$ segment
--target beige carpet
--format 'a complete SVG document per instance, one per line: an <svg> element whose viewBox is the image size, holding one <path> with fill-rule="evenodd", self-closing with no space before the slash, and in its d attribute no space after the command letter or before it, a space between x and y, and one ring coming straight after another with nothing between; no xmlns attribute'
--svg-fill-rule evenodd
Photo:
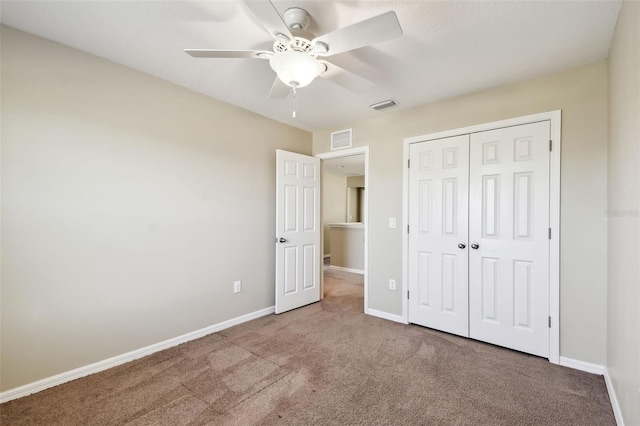
<svg viewBox="0 0 640 426"><path fill-rule="evenodd" d="M374 425L611 425L615 424L603 377L549 364L546 360L415 326L408 326L364 315L361 276L332 270L326 272L327 297L321 302L285 314L267 316L112 369L0 405L1 425L97 425L312 424L335 425L351 424Z"/></svg>

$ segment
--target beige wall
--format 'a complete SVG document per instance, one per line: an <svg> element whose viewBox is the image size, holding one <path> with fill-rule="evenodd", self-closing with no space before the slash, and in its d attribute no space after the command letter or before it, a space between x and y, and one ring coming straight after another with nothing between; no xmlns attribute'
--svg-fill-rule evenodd
<svg viewBox="0 0 640 426"><path fill-rule="evenodd" d="M609 65L609 124L608 175L608 299L607 367L626 425L640 425L640 223L640 24L640 3L625 1L622 6L610 52Z"/></svg>
<svg viewBox="0 0 640 426"><path fill-rule="evenodd" d="M331 266L335 266L362 271L364 270L364 227L361 225L350 225L348 226L331 226L331 238L333 245L331 256Z"/></svg>
<svg viewBox="0 0 640 426"><path fill-rule="evenodd" d="M347 222L364 222L364 196L363 191L365 184L365 177L363 176L351 176L347 177L346 186L347 184Z"/></svg>
<svg viewBox="0 0 640 426"><path fill-rule="evenodd" d="M323 224L324 254L327 255L331 254L331 241L329 224L334 223L341 223L346 222L347 177L329 173L323 173L322 178L322 202Z"/></svg>
<svg viewBox="0 0 640 426"><path fill-rule="evenodd" d="M465 96L395 113L391 111L382 112L379 118L339 126L353 128L354 146L370 146L369 185L367 189L369 197L369 307L400 316L402 308L400 291L389 291L386 284L391 277L400 283L402 276L402 227L388 229L388 217L402 218L403 138L558 109L562 110L562 133L561 300L561 356L604 365L606 353L606 261L606 219L603 213L606 207L607 97L607 69L605 61L525 82L507 85ZM330 133L336 129L313 133L313 154L330 151Z"/></svg>
<svg viewBox="0 0 640 426"><path fill-rule="evenodd" d="M46 40L2 26L2 211L1 390L5 390L158 342L274 305L275 148L310 154L311 134L270 120L110 62ZM233 280L243 280L242 293L233 294Z"/></svg>
<svg viewBox="0 0 640 426"><path fill-rule="evenodd" d="M347 178L347 187L364 187L365 185L365 177L363 176L350 176L348 177Z"/></svg>

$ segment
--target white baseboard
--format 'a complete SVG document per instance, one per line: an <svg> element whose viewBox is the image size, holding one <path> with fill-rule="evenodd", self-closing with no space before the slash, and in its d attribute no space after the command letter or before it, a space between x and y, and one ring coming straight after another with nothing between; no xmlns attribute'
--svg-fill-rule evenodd
<svg viewBox="0 0 640 426"><path fill-rule="evenodd" d="M331 256L331 254L327 254L323 255L323 257L324 259L332 257Z"/></svg>
<svg viewBox="0 0 640 426"><path fill-rule="evenodd" d="M609 375L608 369L605 366L604 373L604 377L612 408L615 418L616 422L618 426L623 426L625 425L622 413L615 391L613 384Z"/></svg>
<svg viewBox="0 0 640 426"><path fill-rule="evenodd" d="M257 318L275 313L275 306L271 306L257 311L234 318L173 338L104 360L81 367L43 379L9 390L0 393L0 403L2 403L38 392L79 378L105 370L177 345L200 338L205 336Z"/></svg>
<svg viewBox="0 0 640 426"><path fill-rule="evenodd" d="M594 374L604 375L605 367L602 365L590 363L561 356L559 364L562 366L564 366L575 369Z"/></svg>
<svg viewBox="0 0 640 426"><path fill-rule="evenodd" d="M364 270L355 269L343 267L332 265L331 266L330 264L329 269L333 269L342 271L360 274L364 274Z"/></svg>
<svg viewBox="0 0 640 426"><path fill-rule="evenodd" d="M369 308L366 313L369 315L377 317L396 322L400 323L405 324L401 315L392 314L385 312Z"/></svg>

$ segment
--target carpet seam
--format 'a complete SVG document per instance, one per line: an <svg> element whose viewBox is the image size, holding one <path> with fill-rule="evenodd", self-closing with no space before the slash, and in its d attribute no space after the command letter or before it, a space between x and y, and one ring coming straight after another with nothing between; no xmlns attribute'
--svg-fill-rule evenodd
<svg viewBox="0 0 640 426"><path fill-rule="evenodd" d="M297 371L289 371L289 372L281 377L266 385L263 388L241 400L236 404L224 411L224 413L227 413L236 407L248 400L258 395L281 380L296 372Z"/></svg>

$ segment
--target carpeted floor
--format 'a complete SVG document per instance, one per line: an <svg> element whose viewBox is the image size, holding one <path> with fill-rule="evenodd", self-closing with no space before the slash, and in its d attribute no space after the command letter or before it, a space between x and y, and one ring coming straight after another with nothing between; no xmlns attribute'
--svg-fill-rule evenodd
<svg viewBox="0 0 640 426"><path fill-rule="evenodd" d="M547 360L419 327L399 324L363 314L362 276L330 270L325 273L326 298L321 302L280 315L270 315L93 375L0 405L1 425L113 425L321 424L326 425L360 424L365 425L615 425L603 377L550 364Z"/></svg>

